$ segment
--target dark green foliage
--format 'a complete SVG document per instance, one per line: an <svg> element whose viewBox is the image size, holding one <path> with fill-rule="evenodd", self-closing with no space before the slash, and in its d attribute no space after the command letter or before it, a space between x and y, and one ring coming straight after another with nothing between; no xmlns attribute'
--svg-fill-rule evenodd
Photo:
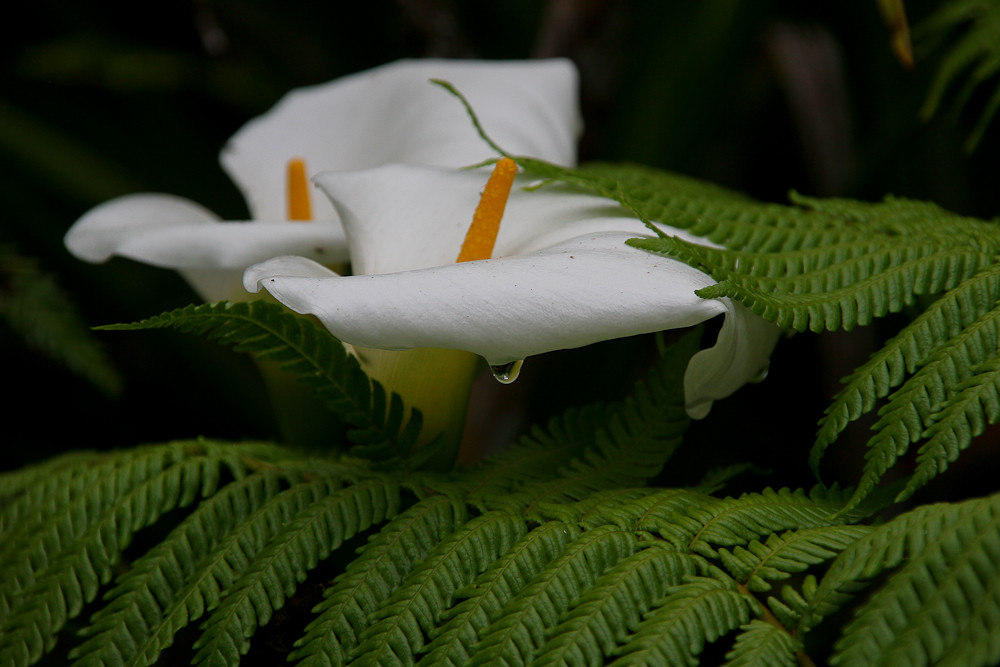
<svg viewBox="0 0 1000 667"><path fill-rule="evenodd" d="M153 665L178 638L180 630L200 623L193 649L197 664L236 665L254 646L254 636L297 591L307 574L338 553L351 536L368 536L369 541L328 585L291 657L300 665L391 664L449 665L472 664L600 665L612 657L624 664L695 664L706 645L729 637L731 664L787 664L808 646L808 634L822 619L853 598L859 577L896 565L906 548L929 554L945 549L957 576L966 576L990 544L965 546L961 521L939 521L937 531L920 528L921 544L912 543L917 529L898 520L876 530L860 524L869 510L846 510L851 493L818 487L810 492L782 489L722 498L696 489L659 489L645 484L667 461L686 425L679 379L697 338L691 335L673 347L630 397L608 406L571 410L510 449L470 470L438 475L381 467L340 455L314 459L275 445L189 441L108 453L68 456L3 477L4 574L3 665L34 664L103 588L104 598L69 654L75 665ZM133 533L166 520L173 527L147 551L130 556L124 551ZM811 577L798 589L786 586L781 600L757 596L812 570L819 574L843 552L818 588ZM847 554L867 554L884 564L859 571ZM970 651L987 651L984 637L975 636ZM979 505L966 509L970 522L981 521ZM530 464L562 456L561 467ZM129 562L111 585L115 563ZM931 560L927 567L951 569L951 563ZM880 593L894 595L895 578Z"/></svg>

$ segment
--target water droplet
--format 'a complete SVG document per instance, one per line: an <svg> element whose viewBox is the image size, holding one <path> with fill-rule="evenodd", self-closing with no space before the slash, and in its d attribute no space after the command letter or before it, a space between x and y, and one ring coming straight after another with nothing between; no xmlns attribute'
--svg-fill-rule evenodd
<svg viewBox="0 0 1000 667"><path fill-rule="evenodd" d="M751 378L750 383L756 384L762 382L767 376L769 372L769 364L765 364L765 365L756 375Z"/></svg>
<svg viewBox="0 0 1000 667"><path fill-rule="evenodd" d="M519 374L524 360L517 360L501 365L491 365L490 367L495 379L504 384L509 384L515 381Z"/></svg>

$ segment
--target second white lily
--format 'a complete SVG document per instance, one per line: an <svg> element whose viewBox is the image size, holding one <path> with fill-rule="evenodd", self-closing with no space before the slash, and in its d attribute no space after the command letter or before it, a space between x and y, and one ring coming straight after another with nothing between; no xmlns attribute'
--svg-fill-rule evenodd
<svg viewBox="0 0 1000 667"><path fill-rule="evenodd" d="M178 270L205 301L247 298L239 283L243 270L257 261L284 254L304 255L331 265L348 260L343 228L325 197L310 198L305 177L329 169L363 169L390 162L460 167L487 159L491 152L469 128L466 112L450 95L428 81L433 78L444 78L461 87L493 135L512 149L563 164L574 164L581 122L577 105L577 71L568 60L538 61L480 61L412 60L396 62L320 85L292 91L269 112L245 125L227 144L219 156L223 166L246 197L251 218L248 222L223 222L209 210L187 199L167 194L137 194L116 198L89 211L71 227L64 241L73 255L90 262L103 262L116 255L157 266ZM288 220L313 220L312 224L289 224Z"/></svg>

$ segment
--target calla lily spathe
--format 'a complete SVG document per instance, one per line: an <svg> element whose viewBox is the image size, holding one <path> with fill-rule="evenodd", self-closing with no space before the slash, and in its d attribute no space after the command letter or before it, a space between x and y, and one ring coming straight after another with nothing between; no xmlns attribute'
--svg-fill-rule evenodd
<svg viewBox="0 0 1000 667"><path fill-rule="evenodd" d="M278 257L249 268L244 277L246 290L265 289L294 311L315 315L334 335L349 344L376 349L445 348L473 352L497 367L532 355L630 335L691 326L722 314L726 317L714 346L696 353L685 374L686 409L693 418L705 417L713 403L764 372L779 330L730 299L700 299L694 291L714 283L709 276L681 262L625 245L626 239L651 235L646 226L613 201L554 184L529 192L520 178L508 200L492 259L455 264L486 176L485 172L387 164L364 172L322 173L315 181L331 200L346 228L354 276L341 277L305 257ZM681 231L663 227L665 232L700 242Z"/></svg>
<svg viewBox="0 0 1000 667"><path fill-rule="evenodd" d="M364 169L390 162L460 167L490 158L489 150L472 129L466 112L450 94L429 82L431 78L445 79L456 85L473 105L491 136L517 152L534 155L562 164L573 164L580 121L577 105L577 74L572 64L564 60L491 62L475 61L411 60L397 62L321 85L292 91L269 112L245 125L225 146L220 157L222 165L246 197L252 223L224 222L202 206L173 195L143 194L125 196L100 205L80 218L67 233L65 243L74 255L89 262L103 262L116 255L179 271L206 301L246 298L239 279L245 267L282 254L295 254L333 265L349 259L344 231L331 204L323 197L314 197L312 223L287 223L285 168L290 158L303 158L309 171Z"/></svg>

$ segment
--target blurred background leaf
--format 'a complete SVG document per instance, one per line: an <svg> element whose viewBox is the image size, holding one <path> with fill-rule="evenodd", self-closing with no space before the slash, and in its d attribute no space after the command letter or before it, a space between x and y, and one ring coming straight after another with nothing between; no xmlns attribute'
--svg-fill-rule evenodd
<svg viewBox="0 0 1000 667"><path fill-rule="evenodd" d="M1000 106L1000 86L998 80L1000 68L1000 3L989 0L954 0L943 4L919 26L918 35L923 52L936 53L940 61L925 103L921 111L922 117L929 118L946 105L953 113L971 105L978 110L979 116L965 143L965 148L970 152L977 147ZM985 98L972 101L978 87L992 80L992 92L978 91Z"/></svg>
<svg viewBox="0 0 1000 667"><path fill-rule="evenodd" d="M59 288L54 277L42 271L33 259L20 256L11 248L0 247L0 318L18 341L8 345L22 344L44 354L90 382L106 395L115 396L121 392L121 379L89 329L78 315L74 306Z"/></svg>

